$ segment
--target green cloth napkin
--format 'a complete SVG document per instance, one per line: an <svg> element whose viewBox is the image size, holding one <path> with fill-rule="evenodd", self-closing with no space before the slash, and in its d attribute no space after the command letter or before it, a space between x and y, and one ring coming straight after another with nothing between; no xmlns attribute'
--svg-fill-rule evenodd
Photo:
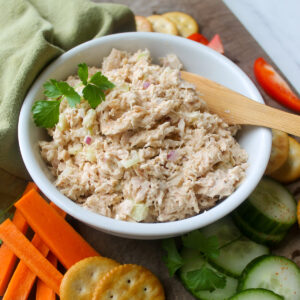
<svg viewBox="0 0 300 300"><path fill-rule="evenodd" d="M47 64L64 52L79 44L91 39L105 35L118 32L135 31L134 15L126 6L106 3L94 3L87 0L0 0L0 210L10 202L18 197L23 190L29 176L22 161L19 150L17 138L17 126L20 109L27 91L36 77Z"/></svg>

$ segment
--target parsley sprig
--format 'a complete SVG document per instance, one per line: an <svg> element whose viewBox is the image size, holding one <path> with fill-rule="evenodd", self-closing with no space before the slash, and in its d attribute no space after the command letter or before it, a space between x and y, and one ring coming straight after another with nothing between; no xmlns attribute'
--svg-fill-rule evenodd
<svg viewBox="0 0 300 300"><path fill-rule="evenodd" d="M186 277L189 282L189 287L196 291L204 290L213 291L218 288L224 288L226 284L226 277L221 274L210 267L207 262L209 258L214 258L218 257L221 249L217 236L206 236L198 230L195 230L181 237L183 247L196 250L198 251L200 256L204 258L205 262L200 268L187 273ZM174 239L167 239L162 242L162 248L167 252L163 259L169 271L170 276L174 276L175 272L183 266L185 262L179 253Z"/></svg>
<svg viewBox="0 0 300 300"><path fill-rule="evenodd" d="M105 100L105 95L104 93L106 90L114 88L115 86L113 83L108 80L109 79L100 73L102 72L98 72L93 75L89 81L88 80L88 69L87 65L84 63L78 65L78 75L85 87L83 90L83 95L85 100L86 99L89 103L92 108L96 108L101 102Z"/></svg>
<svg viewBox="0 0 300 300"><path fill-rule="evenodd" d="M88 77L88 66L84 63L78 65L78 75L83 85L85 86L82 92L83 98L76 92L74 88L70 86L67 82L51 79L44 84L44 95L52 100L41 100L35 102L32 108L33 118L35 123L38 127L51 128L57 124L59 120L59 109L61 101L64 97L66 98L70 107L74 107L81 102L81 99L85 99L94 110L101 102L105 101L105 91L113 88L116 86L111 82L100 72L95 73L89 80Z"/></svg>
<svg viewBox="0 0 300 300"><path fill-rule="evenodd" d="M169 239L163 240L162 244L162 248L166 251L166 255L163 256L163 260L167 267L169 271L170 276L172 277L178 269L182 267L184 262L176 247L175 240L171 238L172 239Z"/></svg>

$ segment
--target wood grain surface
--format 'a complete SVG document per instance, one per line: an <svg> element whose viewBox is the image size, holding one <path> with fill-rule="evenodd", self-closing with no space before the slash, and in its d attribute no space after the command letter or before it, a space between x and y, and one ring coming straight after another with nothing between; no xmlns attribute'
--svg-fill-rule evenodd
<svg viewBox="0 0 300 300"><path fill-rule="evenodd" d="M153 14L159 14L171 11L180 11L188 13L195 18L200 27L200 32L210 39L216 33L220 34L225 50L225 55L234 62L247 73L250 78L255 82L253 72L253 63L257 57L262 56L271 61L266 54L221 0L114 0L110 1L95 1L98 2L109 2L126 4L132 9L135 14L146 16ZM160 247L160 240L153 241L131 240L108 235L91 228L69 217L69 221L82 236L104 256L110 257L122 263L135 263L140 264L146 267L159 277L162 282L166 292L167 299L172 300L190 300L195 299L191 294L187 292L177 278L170 278L168 274L167 270L162 261L162 251ZM284 254L289 257L300 263L300 242L298 236L300 234L299 230L295 227L282 246L275 250L278 254ZM289 188L298 198L300 194L300 183L289 184ZM263 95L267 104L282 109L284 109L272 100L258 87Z"/></svg>

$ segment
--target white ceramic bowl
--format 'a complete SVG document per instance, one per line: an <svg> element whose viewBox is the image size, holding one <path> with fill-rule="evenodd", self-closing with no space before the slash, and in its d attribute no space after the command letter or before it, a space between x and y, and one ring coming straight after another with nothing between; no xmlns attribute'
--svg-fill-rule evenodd
<svg viewBox="0 0 300 300"><path fill-rule="evenodd" d="M156 63L158 58L170 53L175 53L183 63L186 70L199 74L222 84L259 102L263 103L263 99L254 85L244 72L224 56L207 47L188 39L165 34L151 33L122 33L99 38L80 45L72 49L55 60L37 79L26 96L20 115L18 131L19 141L22 156L29 173L41 190L48 198L73 217L99 230L118 236L140 239L153 239L169 237L179 235L207 225L221 218L229 213L242 203L253 190L263 175L269 158L271 146L271 133L269 129L254 127L244 127L239 135L238 142L247 150L249 157L249 165L246 178L234 193L214 207L194 217L178 221L162 223L134 223L112 219L92 212L81 207L63 195L53 184L54 179L48 169L39 152L38 141L46 138L46 131L35 126L31 114L31 107L35 100L43 98L43 83L49 79L65 80L67 76L76 72L78 63L85 62L89 65L99 66L103 58L109 54L112 48L133 51L140 49L148 48Z"/></svg>

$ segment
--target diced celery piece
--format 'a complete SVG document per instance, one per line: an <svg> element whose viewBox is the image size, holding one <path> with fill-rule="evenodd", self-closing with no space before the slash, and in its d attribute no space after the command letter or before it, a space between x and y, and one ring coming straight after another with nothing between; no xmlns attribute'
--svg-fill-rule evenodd
<svg viewBox="0 0 300 300"><path fill-rule="evenodd" d="M83 120L83 123L82 123L85 128L90 128L93 124L95 120L96 116L96 111L93 109L89 109L86 115Z"/></svg>
<svg viewBox="0 0 300 300"><path fill-rule="evenodd" d="M64 113L61 113L59 116L59 120L56 127L61 131L64 131L66 129L67 129L68 124L67 121L67 120Z"/></svg>
<svg viewBox="0 0 300 300"><path fill-rule="evenodd" d="M96 156L96 152L94 148L92 147L88 147L86 151L86 157L88 161L92 162L96 162L97 160Z"/></svg>
<svg viewBox="0 0 300 300"><path fill-rule="evenodd" d="M140 161L140 159L137 153L135 153L131 159L126 160L122 160L121 163L122 164L125 169L126 167L126 169L131 167L139 163Z"/></svg>
<svg viewBox="0 0 300 300"><path fill-rule="evenodd" d="M69 154L74 155L78 154L81 150L82 152L82 145L80 144L75 144L75 145L71 147L70 146L68 150Z"/></svg>
<svg viewBox="0 0 300 300"><path fill-rule="evenodd" d="M148 214L148 208L145 204L139 203L138 204L134 204L130 215L135 221L139 222L144 221Z"/></svg>

